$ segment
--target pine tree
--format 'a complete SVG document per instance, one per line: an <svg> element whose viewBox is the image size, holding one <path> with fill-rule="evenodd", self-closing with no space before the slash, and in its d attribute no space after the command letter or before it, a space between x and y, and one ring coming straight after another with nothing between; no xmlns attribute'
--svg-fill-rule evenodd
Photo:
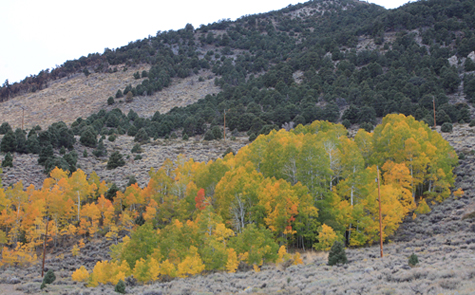
<svg viewBox="0 0 475 295"><path fill-rule="evenodd" d="M92 128L91 126L81 133L80 141L84 146L91 147L96 147L97 141L97 136L95 132Z"/></svg>
<svg viewBox="0 0 475 295"><path fill-rule="evenodd" d="M26 146L27 150L28 153L37 154L39 154L41 150L38 139L36 134L31 134L28 138L26 142Z"/></svg>
<svg viewBox="0 0 475 295"><path fill-rule="evenodd" d="M135 136L134 141L137 142L144 143L149 141L149 136L145 129L144 128L140 128L142 129L139 129Z"/></svg>
<svg viewBox="0 0 475 295"><path fill-rule="evenodd" d="M111 170L121 166L123 166L125 165L125 161L123 160L122 156L119 152L115 151L117 152L112 153L108 161L107 165L107 169Z"/></svg>
<svg viewBox="0 0 475 295"><path fill-rule="evenodd" d="M10 152L8 152L5 156L4 160L2 162L2 167L13 167L13 158Z"/></svg>
<svg viewBox="0 0 475 295"><path fill-rule="evenodd" d="M53 146L50 144L41 149L38 160L38 164L43 165L47 162L47 160L54 157Z"/></svg>
<svg viewBox="0 0 475 295"><path fill-rule="evenodd" d="M339 242L340 241L335 241L331 249L330 250L328 258L328 265L343 264L348 263L343 243Z"/></svg>
<svg viewBox="0 0 475 295"><path fill-rule="evenodd" d="M409 258L408 264L413 267L417 265L419 263L417 255L413 253Z"/></svg>
<svg viewBox="0 0 475 295"><path fill-rule="evenodd" d="M118 293L124 294L126 293L125 288L126 288L125 284L123 280L119 280L119 281L116 285L114 291Z"/></svg>
<svg viewBox="0 0 475 295"><path fill-rule="evenodd" d="M15 152L16 150L16 138L14 133L10 129L4 136L1 142L0 147L0 151L6 153L11 152Z"/></svg>

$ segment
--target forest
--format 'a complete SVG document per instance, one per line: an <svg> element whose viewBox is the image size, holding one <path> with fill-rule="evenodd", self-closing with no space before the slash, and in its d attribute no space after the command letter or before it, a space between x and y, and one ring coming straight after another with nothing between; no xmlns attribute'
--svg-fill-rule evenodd
<svg viewBox="0 0 475 295"><path fill-rule="evenodd" d="M86 281L91 286L108 282L115 283L131 274L142 283L169 277L184 277L205 271L222 270L235 272L241 262L257 271L265 263L300 262L299 254L288 255L287 248L328 250L334 241L344 241L348 247L364 246L379 240L378 189L375 178L381 177L381 195L383 237L386 241L408 214L416 215L430 212L429 203L440 202L450 196L454 180L452 170L458 162L458 157L448 142L424 123L404 114L392 114L385 117L372 133L360 129L354 138L350 138L344 126L326 121L316 121L309 125L300 125L289 131L283 129L261 136L237 152L207 163L186 161L180 155L175 161L167 160L159 171L149 170L150 180L144 189L133 183L123 191L111 188L94 173L88 176L81 169L71 173L54 167L40 190L31 185L25 189L21 181L10 187L0 190L0 241L3 245L1 264L6 265L27 265L37 259L36 254L42 244L47 220L49 245L60 245L68 241L75 241L72 251L73 256L80 252L85 240L106 238L114 242L110 249L111 261L100 261L91 271L81 267L72 274L73 280ZM463 193L459 189L454 196Z"/></svg>
<svg viewBox="0 0 475 295"><path fill-rule="evenodd" d="M3 166L12 166L12 154L37 154L47 176L41 188L19 182L9 186L0 185L0 243L2 255L0 266L26 266L37 261L47 228L48 247L67 245L76 257L87 242L107 239L112 242L109 261L99 261L93 269L79 268L72 273L72 279L93 286L116 282L132 275L142 283L215 271L259 270L264 264L301 263L299 250L328 250L337 240L349 247L363 247L379 241L378 184L375 180L380 176L383 238L388 243L404 218L429 213L430 205L464 193L460 190L450 191L454 184L453 168L458 164L457 154L447 141L429 127L434 125L434 108L437 125L471 122L470 108L475 100L475 63L469 55L475 50L475 4L473 0L433 0L410 3L393 10L362 2L342 1L311 1L263 14L245 16L233 22L225 20L195 28L189 23L182 30L161 32L122 47L82 57L12 84L6 81L0 89L0 102L46 88L51 81L75 75L116 72L122 66L150 65L150 70L132 74L141 83L104 94L104 106L111 105L110 111L102 110L85 118L78 118L69 126L61 121L46 127L36 126L30 130L12 129L8 122L1 122ZM107 170L123 165L122 155L116 151L108 156L104 140L114 141L119 134L134 137L136 152L144 144L160 138L199 136L205 140L221 140L225 113L226 127L232 134L247 133L250 143L239 151L205 163L179 157L167 160L159 170L150 170L148 186L140 187L133 181L124 189L100 179L96 173L86 174L76 165L79 155L74 149L75 142L94 149L93 156L101 160L109 156ZM126 115L118 108L119 104L144 99L170 86L174 79L196 75L205 71L221 90L185 107L176 107L164 115L157 112L150 118L141 117L132 109ZM354 136L349 136L348 127L360 127Z"/></svg>
<svg viewBox="0 0 475 295"><path fill-rule="evenodd" d="M143 127L150 138L170 136L173 131L183 128L188 137L203 134L214 126L222 126L224 111L228 110L229 128L248 132L254 138L291 121L297 124L306 124L317 120L340 121L339 111L345 111L341 119L347 128L350 124L361 123L368 131L373 128L376 118L392 113L403 113L433 125L432 104L434 99L437 109L436 124L470 122L469 107L475 96L475 63L468 55L475 50L474 20L475 12L473 1L434 0L411 3L394 10L386 10L376 5L349 1L330 2L324 1L311 1L264 14L245 16L233 22L224 20L195 29L188 23L183 30L158 32L155 36L131 42L126 46L66 62L60 67L51 71L52 79L74 73L81 73L117 71L117 65L132 66L145 63L151 65L150 71L135 72L134 77L143 81L136 87L128 86L109 97L108 103L115 105L125 96L141 98L169 86L173 77L184 78L210 69L222 91L214 96L209 95L194 104L141 120L133 125L132 133ZM43 72L14 85L4 84L0 92L3 100L25 91L36 91L48 83L42 78L49 73ZM93 125L96 133L103 133L104 122L93 122L104 117L97 113L97 119L91 118L80 126ZM118 134L128 132L128 124L112 120L107 124L112 126ZM463 93L467 101L451 105L449 97L455 93ZM357 49L359 42L367 40L372 45ZM296 81L295 73L302 73L302 78ZM451 57L457 58L455 63L448 62ZM323 15L316 12L324 9ZM85 120L78 118L78 124ZM36 79L40 82L29 82Z"/></svg>

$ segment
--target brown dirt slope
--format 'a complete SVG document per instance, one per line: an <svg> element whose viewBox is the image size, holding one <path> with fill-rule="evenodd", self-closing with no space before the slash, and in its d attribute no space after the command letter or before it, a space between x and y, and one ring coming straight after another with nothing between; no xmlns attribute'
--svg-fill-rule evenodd
<svg viewBox="0 0 475 295"><path fill-rule="evenodd" d="M118 98L115 104L111 106L107 106L107 98L115 95L118 89L124 90L127 85L137 86L143 79L134 79L133 73L149 69L150 65L141 65L124 70L121 66L116 73L92 73L87 77L83 74L77 74L54 81L46 88L40 91L21 95L0 104L0 123L7 122L14 128L21 128L22 120L22 106L25 110L24 119L24 128L28 129L39 124L43 128L61 120L69 125L78 117L86 117L103 109L119 108L127 113L131 108L141 116L152 116L156 110L164 113L176 106L186 106L209 94L217 93L220 89L214 85L214 81L207 78L214 76L210 71L203 71L196 75L183 79L176 78L172 79L172 85L151 96L145 96L135 97L132 103L120 103ZM205 82L198 82L199 76L204 78Z"/></svg>

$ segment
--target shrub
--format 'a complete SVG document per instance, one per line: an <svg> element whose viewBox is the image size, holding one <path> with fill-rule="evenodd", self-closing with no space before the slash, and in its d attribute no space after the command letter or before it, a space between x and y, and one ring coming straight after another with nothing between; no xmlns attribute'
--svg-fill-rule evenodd
<svg viewBox="0 0 475 295"><path fill-rule="evenodd" d="M183 133L182 139L185 141L186 141L190 138L189 137L187 133Z"/></svg>
<svg viewBox="0 0 475 295"><path fill-rule="evenodd" d="M48 270L43 279L42 286L41 284L41 289L42 289L47 285L45 284L50 284L54 282L56 278L56 277L53 271L52 270Z"/></svg>
<svg viewBox="0 0 475 295"><path fill-rule="evenodd" d="M474 127L475 125L475 120L471 120L469 124L470 127Z"/></svg>
<svg viewBox="0 0 475 295"><path fill-rule="evenodd" d="M109 105L113 105L115 102L113 97L111 96L110 96L107 101L108 106Z"/></svg>
<svg viewBox="0 0 475 295"><path fill-rule="evenodd" d="M96 147L97 141L97 136L93 129L90 127L89 127L81 133L80 141L84 146L91 147Z"/></svg>
<svg viewBox="0 0 475 295"><path fill-rule="evenodd" d="M448 133L452 132L453 128L452 124L448 122L446 122L442 124L441 129L442 132Z"/></svg>
<svg viewBox="0 0 475 295"><path fill-rule="evenodd" d="M141 160L142 159L142 155L138 154L140 155L136 155L134 158L134 160Z"/></svg>
<svg viewBox="0 0 475 295"><path fill-rule="evenodd" d="M413 253L409 258L408 264L412 267L416 266L419 263L417 255Z"/></svg>
<svg viewBox="0 0 475 295"><path fill-rule="evenodd" d="M87 150L84 150L83 154L83 158L84 156L85 158L89 156L88 155Z"/></svg>
<svg viewBox="0 0 475 295"><path fill-rule="evenodd" d="M136 143L138 144L135 144L131 150L132 153L141 153L142 151L140 144Z"/></svg>
<svg viewBox="0 0 475 295"><path fill-rule="evenodd" d="M346 254L343 243L336 240L330 250L328 258L328 265L334 265L339 263L344 264L348 262L347 259Z"/></svg>
<svg viewBox="0 0 475 295"><path fill-rule="evenodd" d="M64 155L66 151L64 147L65 146L61 147L60 151L58 152L62 155Z"/></svg>
<svg viewBox="0 0 475 295"><path fill-rule="evenodd" d="M125 287L126 287L124 282L123 280L119 280L119 281L116 285L114 291L118 293L124 294L126 293L125 291Z"/></svg>
<svg viewBox="0 0 475 295"><path fill-rule="evenodd" d="M258 136L254 133L252 133L249 137L249 142L250 142L254 141L257 137Z"/></svg>
<svg viewBox="0 0 475 295"><path fill-rule="evenodd" d="M125 161L123 160L122 156L119 152L115 151L117 152L113 152L110 157L107 164L107 169L111 170L121 166L123 166L125 165Z"/></svg>
<svg viewBox="0 0 475 295"><path fill-rule="evenodd" d="M107 151L104 146L103 140L101 139L98 144L96 149L92 152L94 156L99 157L105 156L107 155Z"/></svg>
<svg viewBox="0 0 475 295"><path fill-rule="evenodd" d="M348 129L351 125L351 123L348 119L344 119L342 122L342 125L346 128Z"/></svg>
<svg viewBox="0 0 475 295"><path fill-rule="evenodd" d="M137 183L137 181L135 175L131 175L130 177L129 175L129 180L127 186L128 187L132 185Z"/></svg>
<svg viewBox="0 0 475 295"><path fill-rule="evenodd" d="M130 136L134 136L136 135L138 130L136 126L132 125L127 131L127 135Z"/></svg>
<svg viewBox="0 0 475 295"><path fill-rule="evenodd" d="M370 132L372 131L374 127L373 124L372 124L368 122L365 122L360 124L360 128L366 130L364 131Z"/></svg>
<svg viewBox="0 0 475 295"><path fill-rule="evenodd" d="M209 130L205 133L204 137L204 140L210 141L215 139L214 136L213 132L210 130Z"/></svg>
<svg viewBox="0 0 475 295"><path fill-rule="evenodd" d="M2 163L2 167L13 167L13 162L12 164L13 158L10 152L8 152L5 156L3 161Z"/></svg>
<svg viewBox="0 0 475 295"><path fill-rule="evenodd" d="M110 135L108 139L111 143L112 142L116 140L116 136L113 134L114 135Z"/></svg>
<svg viewBox="0 0 475 295"><path fill-rule="evenodd" d="M133 101L133 95L132 91L128 91L130 92L127 92L125 100L126 103L129 103Z"/></svg>
<svg viewBox="0 0 475 295"><path fill-rule="evenodd" d="M223 135L223 131L222 130L219 126L215 126L211 128L211 132L213 133L214 139L219 140L217 139L222 139Z"/></svg>
<svg viewBox="0 0 475 295"><path fill-rule="evenodd" d="M134 141L137 142L144 143L149 141L149 136L145 129L143 128L140 128L135 136Z"/></svg>

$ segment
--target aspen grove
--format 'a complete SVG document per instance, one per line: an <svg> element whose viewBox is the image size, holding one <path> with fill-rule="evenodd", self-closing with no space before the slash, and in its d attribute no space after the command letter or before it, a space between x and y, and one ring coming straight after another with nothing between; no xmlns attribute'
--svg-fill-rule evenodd
<svg viewBox="0 0 475 295"><path fill-rule="evenodd" d="M437 132L410 116L390 114L370 133L360 129L352 139L343 125L320 121L288 131L282 130L262 135L236 153L203 164L180 156L175 161L167 160L158 171L150 170L150 182L144 189L134 184L106 199L109 186L94 173L88 176L80 169L71 174L55 168L39 190L31 185L25 189L21 182L0 191L0 243L3 247L1 265L25 265L36 261L44 237L45 227L48 221L48 247L60 244L67 240L76 241L72 251L77 254L86 241L104 237L114 242L110 249L111 261L101 261L91 270L81 267L72 274L72 280L88 282L91 287L110 282L114 284L132 274L139 281L144 283L167 277L184 277L212 270L236 271L239 265L253 267L257 272L264 263L302 263L297 251L293 256L287 253L288 248L328 250L335 241L343 241L349 247L363 246L379 240L378 190L376 180L378 167L381 172L381 198L383 239L387 240L408 214L423 214L429 211L428 203L441 201L450 196L454 180L452 170L459 161L454 150Z"/></svg>

